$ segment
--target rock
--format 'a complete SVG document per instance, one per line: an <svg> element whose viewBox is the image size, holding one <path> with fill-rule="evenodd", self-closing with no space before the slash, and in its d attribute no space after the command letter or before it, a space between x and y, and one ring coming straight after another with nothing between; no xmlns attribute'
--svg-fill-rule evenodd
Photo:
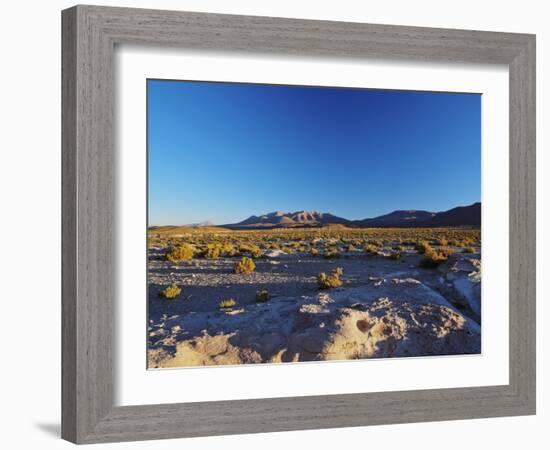
<svg viewBox="0 0 550 450"><path fill-rule="evenodd" d="M275 249L269 249L271 250L267 250L264 254L265 257L270 258L287 258L291 256L287 253L281 250Z"/></svg>
<svg viewBox="0 0 550 450"><path fill-rule="evenodd" d="M329 360L434 355L468 354L480 352L480 328L478 324L455 309L439 294L414 278L393 278L389 282L375 283L353 288L340 288L305 296L272 298L269 303L249 305L244 312L230 316L221 311L175 316L166 321L166 334L158 333L149 343L149 367L175 367L197 365Z"/></svg>
<svg viewBox="0 0 550 450"><path fill-rule="evenodd" d="M463 257L456 261L453 265L447 277L451 282L456 295L477 315L477 319L481 317L481 260L474 258Z"/></svg>
<svg viewBox="0 0 550 450"><path fill-rule="evenodd" d="M226 315L236 315L244 313L244 308L240 308L236 309L232 309L226 310L224 311Z"/></svg>

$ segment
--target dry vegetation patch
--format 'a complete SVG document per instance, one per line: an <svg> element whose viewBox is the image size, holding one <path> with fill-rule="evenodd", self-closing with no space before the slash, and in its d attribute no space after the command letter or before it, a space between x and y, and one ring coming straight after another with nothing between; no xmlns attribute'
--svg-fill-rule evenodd
<svg viewBox="0 0 550 450"><path fill-rule="evenodd" d="M231 308L236 305L236 301L232 298L228 298L230 299L225 299L221 301L220 301L219 305L220 309L226 309Z"/></svg>
<svg viewBox="0 0 550 450"><path fill-rule="evenodd" d="M319 289L327 289L336 288L342 286L343 281L339 278L343 275L343 269L339 267L334 269L331 273L327 275L326 273L322 272L317 276L317 281Z"/></svg>
<svg viewBox="0 0 550 450"><path fill-rule="evenodd" d="M250 273L254 271L256 267L256 266L252 259L246 257L242 257L242 259L236 263L235 264L233 268L233 272L236 274Z"/></svg>
<svg viewBox="0 0 550 450"><path fill-rule="evenodd" d="M194 255L194 250L191 245L186 243L181 244L171 248L166 254L166 260L173 262L178 262L192 259Z"/></svg>
<svg viewBox="0 0 550 450"><path fill-rule="evenodd" d="M180 294L182 290L174 283L172 283L172 284L161 291L160 290L159 296L163 298L169 299L173 299L177 298Z"/></svg>
<svg viewBox="0 0 550 450"><path fill-rule="evenodd" d="M186 228L182 227L159 227L149 230L149 248L161 249L167 260L174 263L199 258L214 260L221 258L241 257L234 267L234 273L249 273L255 270L254 259L264 258L267 251L280 251L287 255L306 255L328 259L353 256L382 254L391 259L401 259L404 255L418 253L425 256L420 264L426 267L435 267L448 258L452 250L467 253L479 252L481 235L479 228L347 228L343 227L274 229L268 230L238 230L234 231L213 227Z"/></svg>

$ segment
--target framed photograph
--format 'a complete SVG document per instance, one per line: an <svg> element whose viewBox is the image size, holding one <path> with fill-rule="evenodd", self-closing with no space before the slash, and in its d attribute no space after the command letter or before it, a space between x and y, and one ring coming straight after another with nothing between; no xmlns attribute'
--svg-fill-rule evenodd
<svg viewBox="0 0 550 450"><path fill-rule="evenodd" d="M535 414L535 39L534 35L87 6L76 6L63 12L63 342L62 436L70 442L85 443L170 438Z"/></svg>

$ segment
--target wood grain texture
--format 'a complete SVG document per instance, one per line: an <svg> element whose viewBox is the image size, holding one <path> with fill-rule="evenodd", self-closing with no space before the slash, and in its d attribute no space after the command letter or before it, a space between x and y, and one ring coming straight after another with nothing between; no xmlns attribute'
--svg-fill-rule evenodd
<svg viewBox="0 0 550 450"><path fill-rule="evenodd" d="M63 12L62 102L63 242L62 347L63 353L62 436L72 442L87 443L261 432L531 414L535 413L535 39L533 35L320 21L87 6L77 6ZM191 49L294 54L302 56L323 55L335 58L374 58L506 64L510 72L510 384L505 386L301 397L160 405L113 407L112 351L115 264L113 250L115 206L113 167L116 157L113 134L113 46L123 43L181 47Z"/></svg>
<svg viewBox="0 0 550 450"><path fill-rule="evenodd" d="M63 37L62 48L62 225L62 436L72 441L76 441L76 413L77 409L76 394L76 363L77 359L76 340L76 301L77 297L76 284L76 269L77 265L76 248L76 214L77 206L76 197L76 99L76 63L77 59L76 46L76 10L72 9L62 15L62 33Z"/></svg>

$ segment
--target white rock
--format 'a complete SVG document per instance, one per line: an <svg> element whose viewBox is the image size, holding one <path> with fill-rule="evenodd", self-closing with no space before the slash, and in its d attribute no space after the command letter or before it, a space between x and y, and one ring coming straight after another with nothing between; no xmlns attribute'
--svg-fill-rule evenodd
<svg viewBox="0 0 550 450"><path fill-rule="evenodd" d="M261 307L248 309L230 317L222 311L176 316L170 326L181 326L178 333L160 337L149 346L149 361L152 367L175 367L193 365L230 364L369 358L480 353L480 328L478 324L455 309L441 295L415 279L395 279L390 283L350 288L341 288L319 292L315 295L273 298ZM210 330L205 334L200 331L206 329Z"/></svg>
<svg viewBox="0 0 550 450"><path fill-rule="evenodd" d="M456 261L452 267L451 271L447 277L451 281L456 294L463 300L479 318L481 315L481 260L474 258L469 258L465 257ZM452 274L452 278L448 277Z"/></svg>
<svg viewBox="0 0 550 450"><path fill-rule="evenodd" d="M286 258L290 256L289 254L281 250L275 249L269 249L271 250L267 250L264 254L265 257L270 258Z"/></svg>

